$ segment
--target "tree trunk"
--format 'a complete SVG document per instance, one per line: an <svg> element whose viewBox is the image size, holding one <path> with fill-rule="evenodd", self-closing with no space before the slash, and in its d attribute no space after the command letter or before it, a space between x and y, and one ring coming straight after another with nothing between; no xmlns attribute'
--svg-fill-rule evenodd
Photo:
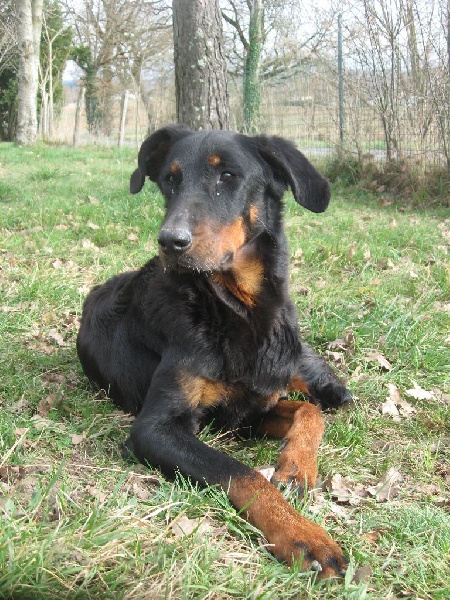
<svg viewBox="0 0 450 600"><path fill-rule="evenodd" d="M75 118L75 123L73 137L73 145L76 146L78 145L79 141L81 122L82 108L84 103L85 97L85 92L86 90L84 86L80 88L78 97L77 102Z"/></svg>
<svg viewBox="0 0 450 600"><path fill-rule="evenodd" d="M257 129L257 122L259 115L261 96L260 67L263 30L263 10L260 0L252 0L250 13L249 32L249 47L247 52L245 64L243 97L244 113L244 131L251 133L255 133Z"/></svg>
<svg viewBox="0 0 450 600"><path fill-rule="evenodd" d="M16 137L16 144L21 145L31 145L35 143L37 136L37 96L40 41L42 22L43 0L15 0L17 24L17 35L19 50L18 89L18 115Z"/></svg>
<svg viewBox="0 0 450 600"><path fill-rule="evenodd" d="M125 90L122 101L121 106L121 114L119 132L118 144L120 148L123 144L125 135L126 120L128 108L128 92L129 91Z"/></svg>
<svg viewBox="0 0 450 600"><path fill-rule="evenodd" d="M218 0L173 0L173 23L175 78L177 119L180 124L184 124L194 129L227 129L229 125L229 105L226 65L223 53L222 20Z"/></svg>

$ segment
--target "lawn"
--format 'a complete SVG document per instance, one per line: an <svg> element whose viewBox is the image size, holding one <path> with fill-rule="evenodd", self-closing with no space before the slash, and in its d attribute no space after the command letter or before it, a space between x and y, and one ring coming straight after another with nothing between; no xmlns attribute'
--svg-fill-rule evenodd
<svg viewBox="0 0 450 600"><path fill-rule="evenodd" d="M90 287L120 271L137 268L156 252L155 237L164 210L157 189L150 184L136 197L128 193L129 176L136 166L136 151L97 147L78 149L41 146L25 150L3 143L0 147L0 598L13 599L276 598L380 598L448 599L450 595L450 367L449 270L450 215L447 208L412 209L398 199L336 187L330 209L320 216L309 213L286 197L286 222L290 241L292 289L304 338L328 357L354 393L353 407L326 415L327 427L320 454L321 485L303 498L288 497L295 506L327 529L351 558L346 581L315 582L311 577L277 563L264 548L260 533L243 521L219 490L194 488L189 481L168 482L156 471L123 462L119 446L127 436L131 420L89 386L76 359L75 341L83 300ZM275 465L278 445L276 441L240 441L202 431L204 441L254 466Z"/></svg>

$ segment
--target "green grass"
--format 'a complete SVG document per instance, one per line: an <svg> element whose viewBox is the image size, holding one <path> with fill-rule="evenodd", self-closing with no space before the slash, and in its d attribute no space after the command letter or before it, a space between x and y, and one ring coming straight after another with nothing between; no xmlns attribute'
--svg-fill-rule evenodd
<svg viewBox="0 0 450 600"><path fill-rule="evenodd" d="M0 146L0 512L0 597L17 599L86 598L134 599L139 598L416 598L445 599L450 597L450 521L448 500L450 483L449 327L448 214L444 209L414 211L398 202L380 208L374 196L345 188L335 190L333 203L324 215L312 215L286 199L286 219L292 255L292 288L304 337L323 353L330 351L330 343L351 333L352 343L331 350L356 399L353 408L326 415L327 429L319 457L322 478L338 473L367 490L393 467L403 476L395 497L380 504L370 496L339 504L326 490L291 501L309 517L323 524L352 560L345 582L314 583L310 577L279 564L259 545L260 535L240 518L221 491L197 489L181 479L174 484L142 466L125 464L120 455L120 443L126 438L131 422L106 399L94 394L82 374L75 352L76 327L85 295L91 286L122 270L136 268L155 252L155 235L164 209L155 188L149 185L136 197L128 193L129 175L135 167L135 151L95 147L80 149L39 146L31 150L4 144ZM252 440L241 442L202 432L203 440L254 465L275 464L278 443ZM396 421L379 410L389 393L388 384L395 384L416 413ZM185 536L176 535L171 525L185 517L206 522L207 528ZM404 395L416 383L433 395L427 399L415 399ZM388 372L367 356L378 351L392 364ZM368 564L372 573L366 581L352 581L353 574Z"/></svg>

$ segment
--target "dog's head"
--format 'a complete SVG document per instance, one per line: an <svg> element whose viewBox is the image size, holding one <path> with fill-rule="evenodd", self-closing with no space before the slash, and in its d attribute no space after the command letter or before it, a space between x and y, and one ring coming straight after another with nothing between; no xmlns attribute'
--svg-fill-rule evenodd
<svg viewBox="0 0 450 600"><path fill-rule="evenodd" d="M259 136L251 137L227 131L194 132L179 126L170 126L157 131L145 140L139 151L138 167L131 176L130 191L135 194L142 189L146 176L157 183L165 198L167 212L158 236L161 259L166 267L211 272L223 272L229 269L255 238L264 231L270 232L273 220L279 225L280 206L280 199L289 186L297 202L311 211L322 212L327 208L330 197L329 184L293 144L283 138Z"/></svg>

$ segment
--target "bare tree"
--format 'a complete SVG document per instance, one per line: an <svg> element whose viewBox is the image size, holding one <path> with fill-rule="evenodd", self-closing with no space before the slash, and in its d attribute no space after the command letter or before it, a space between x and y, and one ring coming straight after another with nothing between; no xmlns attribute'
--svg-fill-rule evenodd
<svg viewBox="0 0 450 600"><path fill-rule="evenodd" d="M287 0L222 0L223 8L222 15L225 21L230 27L228 45L230 60L230 69L238 77L242 76L243 88L243 127L245 131L253 132L259 128L259 114L263 81L290 77L298 71L322 45L327 31L321 21L308 14L308 29L302 28L302 17L305 18L305 8Z"/></svg>
<svg viewBox="0 0 450 600"><path fill-rule="evenodd" d="M188 125L194 129L227 129L229 125L229 103L226 65L223 52L222 21L218 0L173 0L173 23L175 78L177 117L179 123Z"/></svg>
<svg viewBox="0 0 450 600"><path fill-rule="evenodd" d="M18 90L18 116L16 136L16 143L20 145L31 145L35 143L37 135L37 98L40 42L42 23L43 0L15 0L17 24L17 35L19 51Z"/></svg>
<svg viewBox="0 0 450 600"><path fill-rule="evenodd" d="M0 6L0 75L4 69L10 66L17 52L17 37L14 16L13 4L12 1L2 2Z"/></svg>
<svg viewBox="0 0 450 600"><path fill-rule="evenodd" d="M90 132L96 133L101 127L108 136L112 131L112 99L114 95L123 93L128 88L146 100L142 83L142 75L150 60L154 60L172 44L169 38L170 27L169 22L170 15L168 0L162 0L85 0L81 3L69 0L69 9L71 13L77 40L77 46L72 56L84 72L83 84L85 88L86 110Z"/></svg>

